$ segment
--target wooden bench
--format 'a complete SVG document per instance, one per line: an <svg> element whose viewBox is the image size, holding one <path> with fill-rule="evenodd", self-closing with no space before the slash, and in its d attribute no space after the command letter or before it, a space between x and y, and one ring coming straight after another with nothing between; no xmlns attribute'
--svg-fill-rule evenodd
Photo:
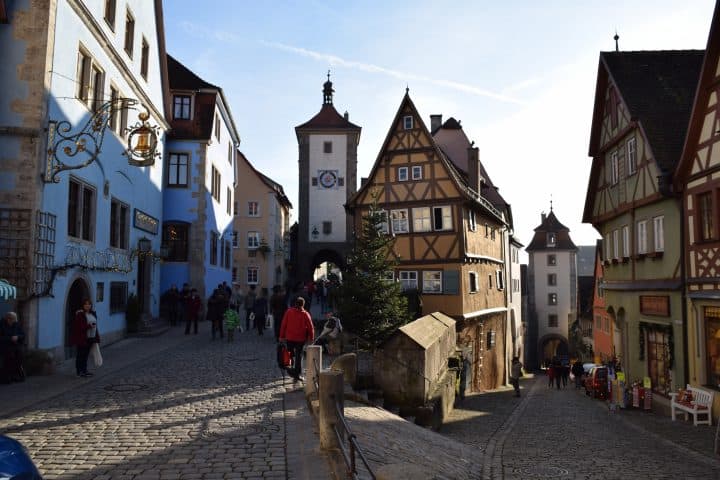
<svg viewBox="0 0 720 480"><path fill-rule="evenodd" d="M700 424L712 425L712 407L714 392L694 387L688 384L685 391L692 395L692 399L680 398L678 393L671 393L671 412L672 420L675 421L676 417L676 409L683 412L687 421L688 414L693 416L694 427ZM698 417L705 415L706 419L702 420Z"/></svg>

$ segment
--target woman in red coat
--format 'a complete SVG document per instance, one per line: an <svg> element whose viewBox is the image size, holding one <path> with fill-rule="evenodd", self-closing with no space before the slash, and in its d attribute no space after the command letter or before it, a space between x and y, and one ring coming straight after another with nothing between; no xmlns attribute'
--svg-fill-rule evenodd
<svg viewBox="0 0 720 480"><path fill-rule="evenodd" d="M90 350L93 343L100 342L100 338L97 328L97 317L95 312L92 308L92 302L87 298L83 300L82 308L76 312L71 331L71 345L76 346L76 372L79 377L86 377L94 375L87 371L87 363Z"/></svg>
<svg viewBox="0 0 720 480"><path fill-rule="evenodd" d="M293 367L289 372L295 382L300 381L302 370L302 362L303 348L304 344L313 340L315 336L313 323L310 314L304 309L305 301L303 297L297 297L294 308L289 308L284 314L280 328L279 339L280 342L286 342L288 349L292 352L294 360Z"/></svg>

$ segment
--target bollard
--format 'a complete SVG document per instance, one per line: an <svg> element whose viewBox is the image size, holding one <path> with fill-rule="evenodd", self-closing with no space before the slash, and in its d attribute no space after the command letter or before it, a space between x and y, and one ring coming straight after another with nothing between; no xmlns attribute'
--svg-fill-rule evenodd
<svg viewBox="0 0 720 480"><path fill-rule="evenodd" d="M320 388L318 393L319 403L319 433L321 449L330 449L339 448L333 428L340 421L337 416L335 405L336 400L339 404L341 414L344 410L344 390L343 373L335 371L324 371L320 373Z"/></svg>
<svg viewBox="0 0 720 480"><path fill-rule="evenodd" d="M306 348L306 371L305 392L306 396L310 396L315 393L315 382L319 375L319 371L316 371L316 362L321 372L322 370L322 347L312 345L307 347Z"/></svg>

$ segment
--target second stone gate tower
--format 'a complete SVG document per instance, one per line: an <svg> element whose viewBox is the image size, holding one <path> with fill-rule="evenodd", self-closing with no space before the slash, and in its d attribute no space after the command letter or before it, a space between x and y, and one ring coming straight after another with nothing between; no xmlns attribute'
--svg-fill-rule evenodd
<svg viewBox="0 0 720 480"><path fill-rule="evenodd" d="M332 262L343 269L346 256L352 246L353 234L353 220L346 212L344 206L357 189L357 149L362 128L350 122L348 113L339 114L333 104L333 86L328 72L328 78L323 87L323 103L319 112L308 121L295 128L299 150L299 214L297 248L297 269L294 276L297 281L306 281L311 278L315 267L326 261Z"/></svg>

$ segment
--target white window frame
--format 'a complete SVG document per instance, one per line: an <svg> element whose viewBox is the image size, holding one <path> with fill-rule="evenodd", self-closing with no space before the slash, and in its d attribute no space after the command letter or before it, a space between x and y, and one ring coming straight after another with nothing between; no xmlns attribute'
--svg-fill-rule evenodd
<svg viewBox="0 0 720 480"><path fill-rule="evenodd" d="M504 274L503 270L496 270L496 285L498 290L504 290L505 286L504 279Z"/></svg>
<svg viewBox="0 0 720 480"><path fill-rule="evenodd" d="M259 201L248 201L247 203L248 211L247 209L248 215L248 217L260 217Z"/></svg>
<svg viewBox="0 0 720 480"><path fill-rule="evenodd" d="M394 283L395 281L395 275L393 270L390 270L383 273L382 280L387 283Z"/></svg>
<svg viewBox="0 0 720 480"><path fill-rule="evenodd" d="M611 240L611 234L609 231L605 236L605 240L604 242L605 246L604 259L609 261L612 257L611 252L612 245Z"/></svg>
<svg viewBox="0 0 720 480"><path fill-rule="evenodd" d="M404 130L408 130L413 129L414 125L414 121L413 116L409 115L403 117L403 126Z"/></svg>
<svg viewBox="0 0 720 480"><path fill-rule="evenodd" d="M392 234L409 233L408 209L398 209L396 210L391 210L391 215L390 215L392 227ZM404 213L404 218L400 215Z"/></svg>
<svg viewBox="0 0 720 480"><path fill-rule="evenodd" d="M619 247L620 249L619 240L619 231L620 230L616 229L612 231L613 243L613 258L615 259L619 259Z"/></svg>
<svg viewBox="0 0 720 480"><path fill-rule="evenodd" d="M249 285L259 285L259 267L255 266L250 266L246 268L246 283Z"/></svg>
<svg viewBox="0 0 720 480"><path fill-rule="evenodd" d="M427 232L432 231L432 222L431 211L430 207L418 207L412 208L413 226L413 232Z"/></svg>
<svg viewBox="0 0 720 480"><path fill-rule="evenodd" d="M629 226L625 224L622 228L622 242L623 250L622 248L624 258L628 258L630 255L630 241Z"/></svg>
<svg viewBox="0 0 720 480"><path fill-rule="evenodd" d="M422 166L418 165L414 166L412 166L411 172L412 180L420 180L423 178L422 173Z"/></svg>
<svg viewBox="0 0 720 480"><path fill-rule="evenodd" d="M636 138L629 138L626 144L627 166L628 175L634 175L637 171L637 157Z"/></svg>
<svg viewBox="0 0 720 480"><path fill-rule="evenodd" d="M251 249L255 249L259 248L260 242L260 232L256 231L249 231L247 235L247 248Z"/></svg>
<svg viewBox="0 0 720 480"><path fill-rule="evenodd" d="M389 230L388 213L386 210L380 210L379 212L383 219L380 223L379 228L380 226L380 232L384 233L385 234L389 234L390 232Z"/></svg>
<svg viewBox="0 0 720 480"><path fill-rule="evenodd" d="M425 293L435 294L439 294L443 292L442 285L442 270L434 270L432 271L422 271L422 292Z"/></svg>
<svg viewBox="0 0 720 480"><path fill-rule="evenodd" d="M477 225L475 211L469 209L468 212L468 229L473 232L477 230Z"/></svg>
<svg viewBox="0 0 720 480"><path fill-rule="evenodd" d="M611 185L616 185L619 181L619 167L618 152L614 151L611 155L610 167L611 181Z"/></svg>
<svg viewBox="0 0 720 480"><path fill-rule="evenodd" d="M468 287L469 293L477 293L479 290L478 277L477 272L471 271L467 273L469 273L469 283Z"/></svg>
<svg viewBox="0 0 720 480"><path fill-rule="evenodd" d="M405 167L398 167L398 172L397 170L398 176L398 181L408 181L408 167L404 166Z"/></svg>
<svg viewBox="0 0 720 480"><path fill-rule="evenodd" d="M637 222L637 250L638 254L644 254L648 253L647 246L647 220L642 220Z"/></svg>
<svg viewBox="0 0 720 480"><path fill-rule="evenodd" d="M398 271L398 280L402 287L403 292L404 291L418 288L418 278L417 271Z"/></svg>
<svg viewBox="0 0 720 480"><path fill-rule="evenodd" d="M664 252L664 216L657 216L653 218L653 228L654 250L656 252Z"/></svg>
<svg viewBox="0 0 720 480"><path fill-rule="evenodd" d="M432 216L432 220L433 230L438 231L447 231L452 230L452 210L451 206L439 206L433 207ZM439 217L437 212L440 212ZM439 226L437 220L439 220Z"/></svg>

